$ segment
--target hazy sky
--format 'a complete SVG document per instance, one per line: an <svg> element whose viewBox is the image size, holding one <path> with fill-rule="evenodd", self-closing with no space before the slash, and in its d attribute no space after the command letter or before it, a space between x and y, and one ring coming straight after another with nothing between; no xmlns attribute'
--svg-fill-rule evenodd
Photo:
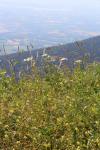
<svg viewBox="0 0 100 150"><path fill-rule="evenodd" d="M32 8L33 10L35 9L39 9L40 12L41 10L42 9L47 9L52 11L53 10L58 10L59 12L62 11L68 11L71 13L69 14L76 15L85 16L89 15L87 16L91 17L99 15L98 16L100 15L100 0L0 0L0 8L2 8L2 12L5 12L7 10L11 10L9 11L13 10L17 12L18 11L23 12L23 13L28 11L29 12L31 12ZM18 10L19 9L21 10ZM26 10L27 8L27 11Z"/></svg>
<svg viewBox="0 0 100 150"><path fill-rule="evenodd" d="M62 8L60 9L65 8L72 8L72 7L76 9L77 8L81 8L88 9L86 8L93 9L95 10L100 8L100 0L0 0L0 5L12 5L16 7L19 7L17 6L21 5L25 6L30 5L34 7L41 7L56 8Z"/></svg>

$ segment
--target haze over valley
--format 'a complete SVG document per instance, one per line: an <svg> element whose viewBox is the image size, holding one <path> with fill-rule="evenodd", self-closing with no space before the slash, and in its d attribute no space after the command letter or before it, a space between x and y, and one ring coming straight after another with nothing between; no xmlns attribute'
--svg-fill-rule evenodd
<svg viewBox="0 0 100 150"><path fill-rule="evenodd" d="M97 0L91 0L93 1L88 0L88 2L85 0L80 3L80 1L78 0L74 1L76 2L65 0L61 0L63 1L57 0L53 1L53 0L46 2L46 0L41 0L41 2L37 2L34 0L28 0L30 1L24 0L15 2L14 0L1 0L0 5L0 48L2 49L3 42L5 44L5 48L6 46L9 54L10 53L16 52L18 45L22 46L21 47L21 48L25 48L25 46L31 42L34 46L34 48L46 47L55 45L68 43L71 42L78 40L84 39L89 37L96 36L100 34L100 12L99 10L100 6L100 2ZM90 7L90 3L92 3L91 5Z"/></svg>

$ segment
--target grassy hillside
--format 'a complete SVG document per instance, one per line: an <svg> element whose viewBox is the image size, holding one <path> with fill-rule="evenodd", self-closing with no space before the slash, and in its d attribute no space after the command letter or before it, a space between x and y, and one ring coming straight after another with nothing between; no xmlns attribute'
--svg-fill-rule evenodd
<svg viewBox="0 0 100 150"><path fill-rule="evenodd" d="M0 80L0 149L3 150L99 150L100 148L100 64L95 63L88 66L86 70L82 70L79 65L71 72L67 69L63 68L58 70L52 66L47 67L45 70L45 77L41 78L36 68L33 68L33 74L29 76L22 76L19 82L15 81L14 77L10 78L4 77L5 72L3 71L0 72L1 79Z"/></svg>

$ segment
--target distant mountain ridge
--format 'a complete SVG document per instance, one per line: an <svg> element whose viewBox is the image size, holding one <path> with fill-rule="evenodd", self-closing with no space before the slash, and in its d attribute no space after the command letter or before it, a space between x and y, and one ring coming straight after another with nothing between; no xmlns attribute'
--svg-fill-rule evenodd
<svg viewBox="0 0 100 150"><path fill-rule="evenodd" d="M47 55L62 57L66 57L70 60L71 59L75 60L81 58L85 53L86 55L86 53L90 55L91 59L91 61L93 60L100 61L100 36L96 36L96 37L89 38L84 40L78 41L75 42L62 45L59 45L45 48L45 53L49 54ZM31 52L34 58L36 57L37 53L38 50L38 54L40 57L43 53L44 48L40 48L42 49L32 50ZM13 53L15 54L9 54L8 57L13 58L17 58L19 57L18 53ZM25 51L22 55L21 59L22 58L26 57L25 58L29 56L29 52L27 51ZM2 57L1 55L0 58Z"/></svg>
<svg viewBox="0 0 100 150"><path fill-rule="evenodd" d="M90 61L100 61L100 36L96 36L96 37L89 38L85 40L80 41L76 41L76 42L63 45L55 46L50 49L52 50L48 50L47 48L47 53L51 55L54 55L62 57L66 57L70 60L68 61L75 61L77 59L81 59L85 54L89 54L90 56Z"/></svg>
<svg viewBox="0 0 100 150"><path fill-rule="evenodd" d="M68 63L71 64L72 64L77 60L81 59L86 55L90 56L89 57L89 62L91 62L95 61L100 62L100 36L95 36L97 37L94 37L80 41L78 41L71 43L63 45L54 46L46 48L45 50L45 54L47 54L51 56L51 57L66 58L68 59ZM36 60L38 56L38 62L40 62L41 61L44 50L42 47L41 49L29 51L26 51L21 54L18 53L10 54L6 56L0 56L0 69L5 68L5 66L7 66L7 70L9 70L9 65L7 59L12 60L10 59L14 59L20 63L15 67L15 68L18 73L20 66L25 64L24 60L31 56L32 55L34 60Z"/></svg>

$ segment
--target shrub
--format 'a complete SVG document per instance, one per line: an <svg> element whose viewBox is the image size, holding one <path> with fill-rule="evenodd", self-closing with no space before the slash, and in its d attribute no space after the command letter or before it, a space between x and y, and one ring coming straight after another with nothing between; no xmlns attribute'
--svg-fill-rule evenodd
<svg viewBox="0 0 100 150"><path fill-rule="evenodd" d="M68 70L65 71L56 69L47 71L45 77L41 78L41 77L38 73L34 78L30 76L22 77L18 83L17 83L13 77L11 78L4 77L1 72L2 77L0 81L0 149L5 150L67 150L100 150L100 64L95 64L88 66L86 70L82 70L78 66L72 73Z"/></svg>

